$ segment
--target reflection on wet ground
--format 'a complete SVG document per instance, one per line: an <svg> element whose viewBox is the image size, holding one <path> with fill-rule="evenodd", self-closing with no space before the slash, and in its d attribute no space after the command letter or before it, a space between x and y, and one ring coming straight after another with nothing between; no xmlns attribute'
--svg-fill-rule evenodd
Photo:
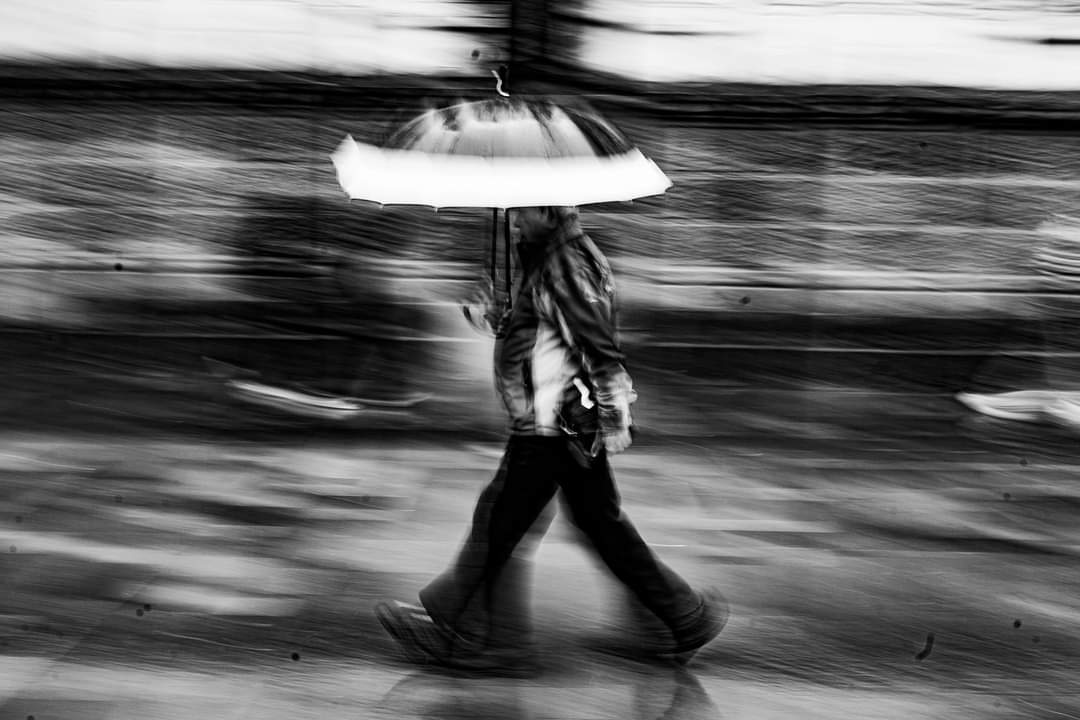
<svg viewBox="0 0 1080 720"><path fill-rule="evenodd" d="M4 601L0 623L3 717L321 717L330 712L360 717L647 718L748 717L1030 717L1075 709L1076 698L1065 691L1079 652L1077 591L1076 463L1043 454L959 453L943 442L905 451L767 448L737 443L648 443L616 460L626 509L658 552L695 583L717 584L729 595L735 612L730 627L685 670L610 659L592 649L591 639L627 630L634 614L612 581L594 567L565 522L558 520L536 556L534 606L543 661L540 677L527 681L449 677L405 665L369 611L379 597L408 597L454 553L479 488L497 465L498 445L409 440L209 441L8 435L0 451Z"/></svg>

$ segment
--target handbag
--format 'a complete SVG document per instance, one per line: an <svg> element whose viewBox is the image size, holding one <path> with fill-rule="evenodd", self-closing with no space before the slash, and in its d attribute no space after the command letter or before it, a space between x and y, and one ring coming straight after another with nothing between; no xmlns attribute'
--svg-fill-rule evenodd
<svg viewBox="0 0 1080 720"><path fill-rule="evenodd" d="M591 468L603 447L599 421L599 411L592 386L587 380L579 376L573 378L564 391L560 408L557 414L559 426L567 440L569 449L576 462L585 469Z"/></svg>

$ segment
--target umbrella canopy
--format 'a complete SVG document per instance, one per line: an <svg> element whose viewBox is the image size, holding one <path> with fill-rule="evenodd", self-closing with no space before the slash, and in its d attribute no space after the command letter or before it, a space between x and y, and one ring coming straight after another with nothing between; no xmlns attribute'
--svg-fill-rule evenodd
<svg viewBox="0 0 1080 720"><path fill-rule="evenodd" d="M614 201L626 201L663 193L672 183L657 166L630 143L618 130L591 111L559 106L552 101L497 98L446 107L424 113L400 129L381 147L358 142L348 136L332 156L341 186L350 197L384 204L420 205L438 208L465 207L504 208L553 205L571 206Z"/></svg>

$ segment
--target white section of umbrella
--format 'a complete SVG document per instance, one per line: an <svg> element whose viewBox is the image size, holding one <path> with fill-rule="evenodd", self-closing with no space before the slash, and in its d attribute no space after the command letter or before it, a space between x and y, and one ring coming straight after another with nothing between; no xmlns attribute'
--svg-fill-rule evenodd
<svg viewBox="0 0 1080 720"><path fill-rule="evenodd" d="M499 211L504 213L506 291L508 304L511 285L508 208L579 205L627 201L664 193L672 184L658 166L619 136L626 150L609 155L598 155L587 137L566 112L552 103L544 123L523 109L520 114L495 118L478 110L495 107L488 100L427 112L402 128L413 140L407 148L373 146L348 136L331 156L341 186L351 200L364 200L384 205L415 205L435 208L493 208L491 279L495 291ZM596 115L589 119L605 132L618 133ZM494 72L500 97L510 97L502 88L502 78ZM447 124L445 113L453 110L453 121Z"/></svg>
<svg viewBox="0 0 1080 720"><path fill-rule="evenodd" d="M423 151L385 149L358 142L349 136L333 155L340 182L350 198L368 200L383 205L399 204L429 206L436 209L490 207L501 209L534 206L575 206L603 202L626 201L663 193L671 184L662 171L637 149L611 157L575 157L541 158L435 154Z"/></svg>

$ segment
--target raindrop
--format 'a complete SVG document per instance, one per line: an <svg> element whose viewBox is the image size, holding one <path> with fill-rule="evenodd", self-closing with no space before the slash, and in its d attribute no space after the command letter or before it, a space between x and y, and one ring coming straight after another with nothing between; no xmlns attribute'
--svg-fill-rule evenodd
<svg viewBox="0 0 1080 720"><path fill-rule="evenodd" d="M147 603L143 605L143 609L146 611L150 611L153 609L152 608L151 604Z"/></svg>
<svg viewBox="0 0 1080 720"><path fill-rule="evenodd" d="M300 660L300 656L299 654L294 652L291 656L292 661L298 661Z"/></svg>
<svg viewBox="0 0 1080 720"><path fill-rule="evenodd" d="M114 269L118 271L122 271L123 269L123 264L119 262L118 262L114 264Z"/></svg>
<svg viewBox="0 0 1080 720"><path fill-rule="evenodd" d="M9 547L9 552L11 553L15 553L18 551L17 550L16 546L13 545Z"/></svg>
<svg viewBox="0 0 1080 720"><path fill-rule="evenodd" d="M1019 462L1020 466L1027 466L1028 462L1026 458L1021 458Z"/></svg>
<svg viewBox="0 0 1080 720"><path fill-rule="evenodd" d="M740 303L744 305L746 305L750 303L750 298L747 296L745 296L740 299Z"/></svg>
<svg viewBox="0 0 1080 720"><path fill-rule="evenodd" d="M144 615L144 611L141 609L137 609L136 611L136 615L140 617L141 617Z"/></svg>
<svg viewBox="0 0 1080 720"><path fill-rule="evenodd" d="M1034 636L1033 639L1033 643L1037 644L1040 643L1041 640L1039 636Z"/></svg>
<svg viewBox="0 0 1080 720"><path fill-rule="evenodd" d="M115 501L118 505L119 504L123 502L123 500L122 496L118 496L120 495L116 496L115 497Z"/></svg>
<svg viewBox="0 0 1080 720"><path fill-rule="evenodd" d="M1003 494L1003 498L1007 501L1011 500L1011 495L1008 491Z"/></svg>
<svg viewBox="0 0 1080 720"><path fill-rule="evenodd" d="M923 141L920 141L919 144L920 149L926 149L928 146L927 142Z"/></svg>
<svg viewBox="0 0 1080 720"><path fill-rule="evenodd" d="M1015 628L1019 628L1023 625L1020 619L1016 619L1013 623L1013 627Z"/></svg>

